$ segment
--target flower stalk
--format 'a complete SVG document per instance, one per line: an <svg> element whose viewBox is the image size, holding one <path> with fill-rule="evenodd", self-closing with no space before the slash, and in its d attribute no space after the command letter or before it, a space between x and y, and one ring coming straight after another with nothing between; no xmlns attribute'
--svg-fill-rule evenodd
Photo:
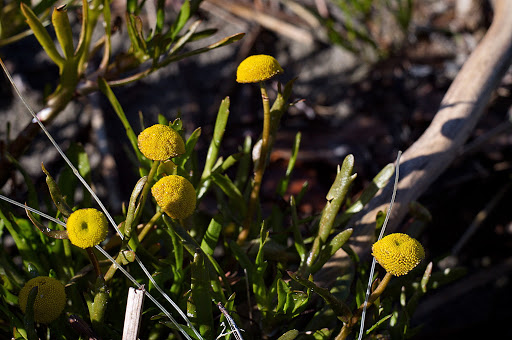
<svg viewBox="0 0 512 340"><path fill-rule="evenodd" d="M348 322L344 324L340 332L336 337L335 340L342 340L346 339L351 332L354 325L358 322L361 317L364 308L365 303L362 303L356 311ZM367 307L371 306L381 295L384 291L391 279L393 275L387 272L386 274L375 290L372 293L368 299L366 306Z"/></svg>
<svg viewBox="0 0 512 340"><path fill-rule="evenodd" d="M263 107L264 119L261 146L254 174L253 186L250 194L249 203L246 217L245 217L242 230L238 237L238 243L243 244L249 235L252 221L259 199L259 195L262 181L266 165L266 161L268 156L269 146L271 121L270 104L266 88L263 82L259 83L261 92Z"/></svg>

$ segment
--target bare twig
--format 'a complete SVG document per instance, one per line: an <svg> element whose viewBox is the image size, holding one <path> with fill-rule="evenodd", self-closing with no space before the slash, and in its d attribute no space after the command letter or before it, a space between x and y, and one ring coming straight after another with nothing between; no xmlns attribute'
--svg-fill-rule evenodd
<svg viewBox="0 0 512 340"><path fill-rule="evenodd" d="M278 19L274 16L270 15L258 10L254 7L248 6L240 2L234 2L219 0L207 0L208 2L226 10L233 14L238 16L247 20L253 21L268 29L299 42L310 46L314 41L313 35L307 30Z"/></svg>

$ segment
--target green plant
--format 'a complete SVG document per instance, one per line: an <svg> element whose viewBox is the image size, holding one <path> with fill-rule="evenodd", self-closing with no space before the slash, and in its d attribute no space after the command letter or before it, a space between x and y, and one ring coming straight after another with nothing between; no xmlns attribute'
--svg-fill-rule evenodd
<svg viewBox="0 0 512 340"><path fill-rule="evenodd" d="M176 18L171 24L166 24L164 1L158 1L155 26L149 32L145 32L141 18L136 15L145 1L130 0L127 4L128 11L124 20L131 44L128 50L119 52L114 58L112 54L112 39L116 38L112 23L109 0L82 1L82 18L80 36L76 47L73 40L72 29L65 5L54 8L51 15L51 21L62 54L46 29L44 19L48 14L53 0L42 2L33 9L24 2L19 3L15 1L7 3L2 9L2 28L13 17L23 17L30 29L50 59L59 68L59 83L47 99L45 106L37 113L44 124L50 124L72 100L86 96L101 89L101 84L104 80L109 86L122 86L141 79L158 70L182 59L236 42L243 37L243 33L233 35L209 45L200 48L184 51L190 42L201 40L211 36L217 31L213 29L199 30L200 20L190 23L202 0L184 1ZM27 125L7 147L8 154L17 159L37 135L39 128L35 122ZM7 157L1 157L0 162L0 184L4 184L14 166ZM103 23L104 35L96 41L93 40L93 34L99 23ZM0 40L0 45L12 43L11 38L6 40ZM101 57L99 63L93 62L97 56Z"/></svg>
<svg viewBox="0 0 512 340"><path fill-rule="evenodd" d="M352 337L351 330L359 321L365 296L364 282L371 277L374 289L368 301L379 308L369 309L369 327L365 334L391 334L395 337L412 336L409 321L419 298L429 289L453 278L457 273L432 273L432 265L421 265L409 275L392 280L389 274L382 281L368 274L366 263L360 261L347 243L352 233L348 222L386 183L393 174L394 165L387 165L355 201L352 197L351 187L356 178L353 155L348 155L338 169L332 186L326 195L325 207L318 216L298 216L297 207L308 196L308 185L296 196L286 194L299 151L301 133L297 133L287 170L278 183L276 194L282 204L268 213L258 194L281 117L289 106L294 80L279 86L272 105L264 84L260 83L264 116L260 149L256 154L251 140L246 141L238 153L220 157L230 111L229 96L220 103L212 139L205 159L200 159L195 147L201 136L200 127L186 136L181 119L159 116L159 125L153 125L136 136L111 88L114 83L100 77L96 85L109 100L124 126L135 175L139 176L120 216L112 216L91 189L89 157L83 148L77 145L70 147L66 159L72 171L61 171L57 180L43 167L52 203L46 206L47 214L40 213L39 199L47 197L30 189L29 207L0 196L4 200L25 208L28 219L10 211L4 203L0 203L0 233L9 233L22 260L20 267L4 252L0 252L0 334L18 339L35 339L42 335L54 339L74 339L93 335L113 339L120 338L128 288L144 284L150 303L145 304L140 338L161 338L216 339L219 335L236 338L323 339ZM20 288L33 277L48 275L66 285L67 305L64 310L82 325L78 331L73 329L62 314L47 325L37 325L37 298L34 291L20 293L28 308L18 309ZM115 232L102 243L103 233L94 242L83 245L75 243L64 228L74 228L73 217L92 207L91 196L97 202ZM351 255L352 265L348 272L341 273L332 287L323 289L313 278L341 247ZM89 191L81 200L74 201L76 192L75 174ZM96 228L99 220L103 232L103 217L82 220L85 229ZM204 209L201 204L208 199L215 201L215 211ZM128 4L130 13L136 13L141 6L131 0ZM274 69L271 74L285 72L267 57ZM28 188L34 187L31 178L24 176ZM160 149L163 140L173 147ZM43 130L48 133L36 115L31 111ZM221 322L226 322L232 331L226 331ZM37 214L50 221L43 224Z"/></svg>

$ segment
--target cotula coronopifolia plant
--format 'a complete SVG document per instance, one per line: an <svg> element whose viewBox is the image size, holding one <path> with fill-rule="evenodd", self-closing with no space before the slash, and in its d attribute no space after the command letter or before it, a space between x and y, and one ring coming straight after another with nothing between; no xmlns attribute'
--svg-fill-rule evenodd
<svg viewBox="0 0 512 340"><path fill-rule="evenodd" d="M170 122L160 115L159 122L146 128L137 135L128 123L125 127L141 175L121 216L112 217L98 200L100 211L70 200L75 195L63 196L58 184L44 167L48 187L56 208L51 217L24 205L30 220L42 233L38 237L24 219L2 214L1 218L15 241L25 264L22 272L4 256L4 298L2 312L11 317L14 335L28 338L34 337L44 328L54 338L76 338L77 334L119 338L123 328L121 311L125 304L128 286L147 282L147 296L161 313L148 304L142 319L141 337L172 337L173 330L179 330L184 338L211 339L232 334L236 338L259 339L277 333L289 340L312 332L326 339L337 333L339 339L345 338L360 319L360 309L349 296L341 297L335 292L341 289L352 290L359 272L343 278L330 290L317 286L313 278L334 253L346 245L352 232L346 223L392 176L394 165L388 165L375 178L372 186L342 212L340 210L356 177L353 171L355 158L349 155L340 166L319 219L299 218L296 207L307 194L307 185L299 197L290 196L284 208L264 217L256 176L266 167L278 121L268 125L264 114L263 135L268 135L267 150L255 152L246 145L239 154L224 157L220 156L229 113L229 97L221 103L208 153L204 162L199 161L194 149L201 130L197 129L186 138L179 118ZM66 284L65 294L57 295L66 301L62 311L60 302L55 307L39 302L37 294L20 289L26 277L47 275ZM387 264L386 258L399 258L399 264L416 265L422 256L419 251L411 261L409 248L375 244L374 255L391 275L402 273L400 265ZM262 89L263 110L280 118L288 106L293 80L281 90L280 84L271 110L268 96ZM283 200L298 153L301 136L298 132L286 176L281 181L278 193ZM284 71L271 56L258 57L264 62L256 66L268 71L268 60L276 73ZM82 161L78 170L70 163L76 174L88 169L87 156L82 149L75 149ZM386 284L382 283L372 293L366 305L377 304ZM216 199L217 210L204 210L200 203L206 199ZM108 85L103 82L109 99L123 117L123 113ZM82 327L72 329L63 315L71 315ZM236 175L245 170L244 176L232 179L227 170L237 166ZM42 303L48 310L48 319L39 318ZM303 226L307 224L316 231L310 236L304 234ZM47 227L32 212L51 219ZM107 236L107 220L115 231ZM387 255L387 248L405 256ZM228 323L229 330L217 319L218 315ZM255 155L253 170L246 164ZM316 313L305 313L308 307L316 309ZM289 226L277 225L289 218ZM254 233L254 225L259 226L259 233ZM317 293L322 300L311 299ZM204 163L202 172L196 167ZM247 230L248 216L252 222ZM254 210L249 216L251 203ZM239 238L247 229L244 239ZM285 277L286 270L292 281ZM243 330L255 329L250 333Z"/></svg>
<svg viewBox="0 0 512 340"><path fill-rule="evenodd" d="M360 320L365 266L354 257L353 270L341 273L330 289L319 287L314 278L339 248L351 251L347 243L352 233L349 221L392 176L394 167L390 164L381 171L357 200L351 200L350 187L355 180L353 155L348 155L337 169L335 180L327 193L325 206L319 216L299 216L297 206L307 199L307 183L297 196L287 194L299 150L301 134L297 133L288 167L275 192L280 206L269 213L259 194L280 119L289 106L294 80L283 86L279 83L267 92L267 84L286 71L274 57L266 55L249 56L236 70L238 83L259 83L263 107L262 139L253 144L249 137L236 155L224 155L222 144L230 112L230 98L226 97L220 104L212 136L205 159L200 159L195 147L202 130L184 131L180 117L170 121L163 116L136 134L110 87L119 83L99 77L96 84L109 100L124 126L133 162L132 172L138 177L133 189L119 216L112 216L91 188L89 159L83 148L73 147L67 151L79 163L74 165L54 143L73 172L62 172L57 181L42 167L53 204L47 204L47 214L41 213L36 192L31 192L30 207L21 203L29 219L16 216L0 205L1 232L10 234L23 263L17 264L3 251L1 255L0 318L0 331L13 338L36 339L42 335L54 339L98 338L121 339L127 292L130 286L142 288L150 301L144 305L139 338L194 339L214 339L225 337L244 339L281 338L323 339L347 337ZM424 257L423 247L400 238L384 238L373 246L373 254L388 273L364 305L379 305L371 311L365 334L380 332L379 327L399 309L410 308L386 302L396 297L383 290L392 275L405 274ZM151 57L157 34L168 36L159 28L146 40L142 39L132 15L128 15L131 27L132 51L139 62ZM175 54L194 33L178 37L182 18L171 30L169 55L154 62L171 62L191 53ZM82 200L74 201L76 187L69 191L62 185L71 182L75 174L87 189ZM404 284L415 299L426 290L429 276L428 267L420 285ZM66 56L54 55L55 60L66 65L77 58L68 46ZM37 114L31 111L33 120L49 135ZM182 9L198 3L185 1ZM50 222L41 222L36 215L45 217ZM96 208L89 201L88 196L94 197ZM410 330L405 326L401 328L403 335ZM32 179L24 176L29 188ZM33 23L32 30L42 28Z"/></svg>

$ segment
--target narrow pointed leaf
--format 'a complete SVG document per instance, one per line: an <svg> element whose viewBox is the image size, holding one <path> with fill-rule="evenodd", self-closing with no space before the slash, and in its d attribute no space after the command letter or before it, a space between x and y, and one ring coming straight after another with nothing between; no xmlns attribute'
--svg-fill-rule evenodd
<svg viewBox="0 0 512 340"><path fill-rule="evenodd" d="M353 155L348 155L345 159L340 169L337 174L336 178L327 195L326 198L328 202L322 213L319 228L319 237L324 244L331 232L334 220L349 189L351 184L356 179L356 174L352 174L354 163L354 159Z"/></svg>
<svg viewBox="0 0 512 340"><path fill-rule="evenodd" d="M72 143L66 153L71 162L77 169L79 173L90 186L91 183L91 170L88 156L83 146L77 143ZM73 198L74 200L74 195L78 186L78 180L71 168L67 167L61 171L58 181L58 187L69 205L74 205ZM82 204L87 207L91 206L91 195L88 191L84 191L83 196Z"/></svg>
<svg viewBox="0 0 512 340"><path fill-rule="evenodd" d="M205 165L201 179L204 180L209 176L212 170L213 166L217 160L220 146L225 130L230 110L229 112L230 100L227 96L221 103L218 111L214 130L213 137L209 146L206 158Z"/></svg>
<svg viewBox="0 0 512 340"><path fill-rule="evenodd" d="M25 210L27 215L32 223L44 234L49 237L57 239L67 239L69 238L66 230L53 230L43 225L43 224L36 220L32 213L26 209Z"/></svg>
<svg viewBox="0 0 512 340"><path fill-rule="evenodd" d="M302 133L298 132L295 138L295 142L293 147L292 152L287 168L285 175L285 177L281 179L278 185L277 191L278 195L283 196L284 196L289 184L291 174L295 165L298 154L301 138L301 134Z"/></svg>
<svg viewBox="0 0 512 340"><path fill-rule="evenodd" d="M173 46L169 48L168 55L173 55L184 47L189 41L193 36L195 32L201 23L201 20L197 20L190 26L186 34L179 38Z"/></svg>
<svg viewBox="0 0 512 340"><path fill-rule="evenodd" d="M190 2L189 0L185 0L180 9L180 11L170 31L169 31L171 39L174 40L179 33L185 25L188 20L190 17L191 13Z"/></svg>
<svg viewBox="0 0 512 340"><path fill-rule="evenodd" d="M239 190L227 176L215 173L213 173L212 178L216 185L228 196L239 211L241 216L245 216L246 210L246 206L245 201L242 195Z"/></svg>
<svg viewBox="0 0 512 340"><path fill-rule="evenodd" d="M343 231L338 234L332 239L325 246L322 250L317 260L311 268L311 273L315 273L322 268L325 263L346 243L352 234L353 230L354 229L350 228Z"/></svg>
<svg viewBox="0 0 512 340"><path fill-rule="evenodd" d="M362 210L362 209L375 195L378 191L386 185L391 177L395 173L395 169L393 164L388 164L374 177L372 181L364 190L360 197L348 208L337 218L334 224L337 226L342 226L356 213Z"/></svg>
<svg viewBox="0 0 512 340"><path fill-rule="evenodd" d="M14 220L12 213L10 216L12 220L8 218L0 208L0 218L3 222L8 231L13 239L26 267L31 263L36 266L38 272L43 273L45 271L42 266L39 262L39 257L31 247L29 243L31 240L25 236L18 224ZM33 233L33 229L32 227L32 235Z"/></svg>
<svg viewBox="0 0 512 340"><path fill-rule="evenodd" d="M103 78L98 78L98 84L101 91L109 100L111 104L124 127L125 128L125 132L136 155L139 162L144 163L148 167L150 167L150 162L143 156L138 147L137 137L128 120L120 104L112 90L108 84Z"/></svg>
<svg viewBox="0 0 512 340"><path fill-rule="evenodd" d="M303 238L299 229L299 225L298 220L296 204L294 196L290 196L290 203L292 218L292 223L293 237L295 248L301 259L301 265L305 261L307 251L304 242Z"/></svg>
<svg viewBox="0 0 512 340"><path fill-rule="evenodd" d="M213 255L213 253L217 244L222 228L221 220L221 216L217 214L211 221L208 227L201 243L201 248L206 254Z"/></svg>
<svg viewBox="0 0 512 340"><path fill-rule="evenodd" d="M36 38L52 61L61 68L64 64L65 59L60 55L53 41L43 25L39 19L31 9L25 4L21 2L21 10L26 19L28 24L32 30Z"/></svg>
<svg viewBox="0 0 512 340"><path fill-rule="evenodd" d="M335 313L343 322L347 322L352 315L350 308L342 301L337 298L326 289L318 286L313 282L309 280L304 279L298 276L294 272L287 271L288 275L295 281L304 286L312 290L320 296L333 309Z"/></svg>
<svg viewBox="0 0 512 340"><path fill-rule="evenodd" d="M160 67L168 65L169 63L178 61L191 56L199 54L224 46L231 44L238 41L244 37L245 33L240 33L227 37L217 42L206 47L201 48L188 52L178 55L173 54L168 57L162 61L159 65Z"/></svg>
<svg viewBox="0 0 512 340"><path fill-rule="evenodd" d="M201 252L197 252L194 256L194 260L191 265L191 287L192 295L191 293L192 302L195 308L195 317L191 320L199 329L199 331L204 338L208 339L212 338L213 326L212 300L209 291L210 286L209 275L205 263L204 257Z"/></svg>
<svg viewBox="0 0 512 340"><path fill-rule="evenodd" d="M187 140L185 144L185 152L184 154L174 158L174 160L176 164L182 167L183 167L186 162L190 157L201 134L202 129L200 127L196 129L195 129Z"/></svg>

